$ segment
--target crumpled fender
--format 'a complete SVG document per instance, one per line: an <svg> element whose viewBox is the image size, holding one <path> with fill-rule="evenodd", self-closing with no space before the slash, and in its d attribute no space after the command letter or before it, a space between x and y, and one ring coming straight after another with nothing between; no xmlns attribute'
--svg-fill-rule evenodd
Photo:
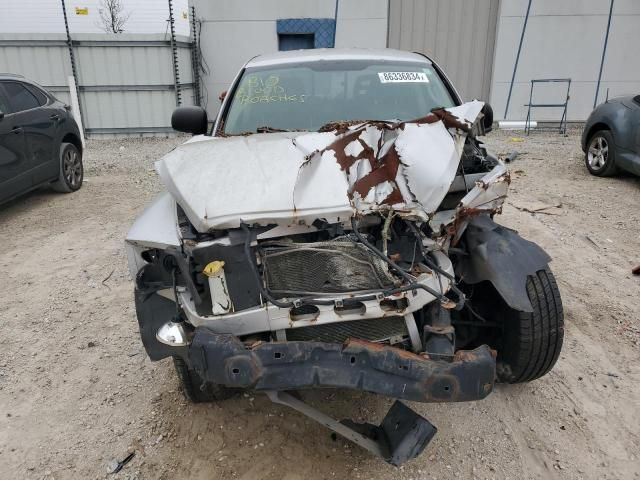
<svg viewBox="0 0 640 480"><path fill-rule="evenodd" d="M490 281L500 295L512 309L532 313L533 309L526 290L527 277L534 274L538 271L546 268L551 258L544 250L535 243L525 240L514 231L497 224L487 215L481 215L470 220L463 236L469 255L462 256L456 267L456 274L467 284L476 284L483 281Z"/></svg>

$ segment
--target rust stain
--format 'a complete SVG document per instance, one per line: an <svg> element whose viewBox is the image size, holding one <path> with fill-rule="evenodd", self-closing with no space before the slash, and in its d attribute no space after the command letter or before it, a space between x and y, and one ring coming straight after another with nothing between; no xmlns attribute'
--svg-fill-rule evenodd
<svg viewBox="0 0 640 480"><path fill-rule="evenodd" d="M250 343L246 342L245 343L246 348L247 348L250 350L254 350L258 348L264 344L264 343L266 343L261 340L249 340Z"/></svg>
<svg viewBox="0 0 640 480"><path fill-rule="evenodd" d="M378 205L399 205L407 201L403 196L396 181L401 163L400 157L395 145L391 146L383 156L379 157L386 140L396 142L392 135L387 137L387 133L402 130L409 124L421 125L442 122L445 127L449 129L455 128L467 132L471 130L471 123L462 120L443 108L432 109L428 115L414 120L393 123L384 121L366 120L339 121L327 123L317 131L322 132L334 132L337 137L332 143L307 155L300 169L327 152L333 152L335 160L342 171L349 175L351 167L359 161L364 160L368 161L371 169L367 174L356 180L347 194L352 201L356 193L363 199L368 195L371 189L386 182L390 183L392 190ZM476 214L470 210L461 211L447 232L455 234L464 218ZM362 150L356 155L348 154L347 150L353 142L358 142ZM367 133L373 142L377 135L375 145L371 146L362 138ZM507 173L503 179L509 183L510 179ZM293 213L296 214L295 199ZM348 130L354 126L354 130Z"/></svg>
<svg viewBox="0 0 640 480"><path fill-rule="evenodd" d="M441 304L442 308L449 310L451 310L455 308L457 306L456 303L450 300L447 301L442 303Z"/></svg>
<svg viewBox="0 0 640 480"><path fill-rule="evenodd" d="M478 361L479 357L477 352L477 348L476 350L459 350L455 352L453 359L454 362L473 362ZM497 358L497 351L493 349L489 349L489 352L493 358Z"/></svg>
<svg viewBox="0 0 640 480"><path fill-rule="evenodd" d="M228 135L224 133L224 128L225 122L224 118L222 118L219 123L218 127L214 133L213 137L224 137L224 138L228 137Z"/></svg>
<svg viewBox="0 0 640 480"><path fill-rule="evenodd" d="M476 217L482 214L492 213L490 210L471 207L463 207L457 212L453 222L447 227L447 234L455 238L458 231L464 222L469 219Z"/></svg>
<svg viewBox="0 0 640 480"><path fill-rule="evenodd" d="M348 120L346 121L338 121L330 122L322 126L318 131L319 132L323 133L335 131L336 136L346 133L350 127L357 125L362 125L358 130L366 128L366 126L372 126L377 127L380 129L395 129L393 126L397 124L375 120Z"/></svg>
<svg viewBox="0 0 640 480"><path fill-rule="evenodd" d="M415 361L424 361L425 358L412 352L384 344L376 343L361 339L355 338L348 338L343 345L343 350L355 349L356 350L365 350L374 353L390 352L395 354L404 359Z"/></svg>
<svg viewBox="0 0 640 480"><path fill-rule="evenodd" d="M485 183L486 182L481 181L477 181L476 184L478 187L486 191L490 186L495 184L504 182L508 185L510 185L511 181L510 173L511 172L507 171L505 173L495 179L494 181Z"/></svg>
<svg viewBox="0 0 640 480"><path fill-rule="evenodd" d="M375 121L363 121L359 120L334 122L326 124L319 131L324 132L335 131L336 136L343 135L319 152L320 156L326 151L333 151L337 162L342 170L348 173L350 168L359 160L365 159L369 161L371 168L370 172L355 182L349 195L352 199L355 191L362 198L366 197L370 190L376 186L388 181L394 183L393 190L381 203L391 205L401 203L405 200L395 182L400 163L400 158L395 146L392 146L382 158L376 158L384 143L385 133L389 131L403 130L407 124L433 124L441 121L446 128L455 128L468 132L471 126L443 108L433 109L429 115L413 120L394 123ZM375 152L361 137L370 126L378 129L378 138ZM346 148L354 141L359 142L363 149L358 155L347 155ZM350 126L359 125L354 131L348 131Z"/></svg>
<svg viewBox="0 0 640 480"><path fill-rule="evenodd" d="M476 351L459 350L455 352L453 360L457 362L472 362L477 360L477 356L475 352Z"/></svg>
<svg viewBox="0 0 640 480"><path fill-rule="evenodd" d="M379 354L385 352L393 353L403 360L414 361L430 363L438 361L431 358L426 353L418 354L392 346L384 344L372 342L357 338L347 338L343 344L343 351L356 354L359 351L367 351L373 354ZM468 363L473 363L481 360L479 349L473 350L460 350L456 351L453 358L453 362ZM497 355L496 350L489 349L491 356L496 359ZM454 383L458 380L453 377Z"/></svg>
<svg viewBox="0 0 640 480"><path fill-rule="evenodd" d="M470 124L466 122L461 121L458 117L449 112L443 108L432 110L432 114L439 118L444 124L448 128L456 128L466 132L470 132Z"/></svg>
<svg viewBox="0 0 640 480"><path fill-rule="evenodd" d="M355 182L353 186L353 192L357 192L363 199L372 188L387 181L393 182L396 178L400 162L399 156L394 145L375 165L372 171Z"/></svg>
<svg viewBox="0 0 640 480"><path fill-rule="evenodd" d="M458 232L465 222L468 220L483 214L498 214L502 212L502 207L501 205L495 208L460 207L457 211L454 220L447 228L446 233L454 239L451 245L455 245L459 239L457 237ZM498 177L493 181L489 183L481 182L477 182L477 186L486 191L491 186L501 182L506 182L509 186L511 179L508 171ZM497 201L500 197L496 197Z"/></svg>
<svg viewBox="0 0 640 480"><path fill-rule="evenodd" d="M459 129L465 132L469 132L471 127L467 122L463 122L457 117L443 108L432 109L431 113L423 117L409 121L397 123L391 129L404 129L407 124L414 123L418 125L427 124L433 124L442 121L446 128L454 128Z"/></svg>
<svg viewBox="0 0 640 480"><path fill-rule="evenodd" d="M326 151L330 150L334 152L337 162L340 166L340 168L348 174L351 166L357 161L361 159L368 159L372 164L375 159L375 155L373 149L363 141L360 136L363 131L359 129L345 135L341 138L333 142L329 145L319 152L320 156ZM363 148L363 150L356 156L346 154L345 150L349 144L354 141L358 141Z"/></svg>
<svg viewBox="0 0 640 480"><path fill-rule="evenodd" d="M330 122L322 126L318 131L322 133L335 132L335 135L341 135L347 132L349 127L355 125L365 122L362 120L354 120L352 121L340 121Z"/></svg>
<svg viewBox="0 0 640 480"><path fill-rule="evenodd" d="M392 205L404 202L404 199L399 189L398 189L396 185L393 190L382 202L383 204Z"/></svg>

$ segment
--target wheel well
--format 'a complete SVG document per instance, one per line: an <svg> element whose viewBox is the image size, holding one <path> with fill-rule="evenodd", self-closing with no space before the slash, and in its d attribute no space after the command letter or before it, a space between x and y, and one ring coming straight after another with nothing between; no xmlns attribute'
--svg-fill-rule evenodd
<svg viewBox="0 0 640 480"><path fill-rule="evenodd" d="M74 145L82 155L83 150L81 141L75 134L71 133L67 133L62 139L62 143L70 143Z"/></svg>
<svg viewBox="0 0 640 480"><path fill-rule="evenodd" d="M589 129L588 133L585 138L586 141L585 150L591 138L597 131L604 130L611 131L610 127L606 124L601 122L595 124Z"/></svg>

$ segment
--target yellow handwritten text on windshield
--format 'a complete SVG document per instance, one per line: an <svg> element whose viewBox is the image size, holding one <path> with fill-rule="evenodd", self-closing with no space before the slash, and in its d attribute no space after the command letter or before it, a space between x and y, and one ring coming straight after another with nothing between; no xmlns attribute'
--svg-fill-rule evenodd
<svg viewBox="0 0 640 480"><path fill-rule="evenodd" d="M274 74L267 77L261 77L253 75L246 78L240 86L236 94L236 98L241 105L264 103L291 102L304 103L305 94L292 94L288 92L284 86L280 84L280 78Z"/></svg>

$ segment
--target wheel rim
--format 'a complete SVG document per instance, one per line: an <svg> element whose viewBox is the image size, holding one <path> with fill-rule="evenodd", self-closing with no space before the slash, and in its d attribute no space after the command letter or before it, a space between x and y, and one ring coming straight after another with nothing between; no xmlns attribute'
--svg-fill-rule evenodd
<svg viewBox="0 0 640 480"><path fill-rule="evenodd" d="M64 152L63 159L64 177L66 182L70 187L75 189L79 187L82 180L82 164L78 154L74 149L69 149Z"/></svg>
<svg viewBox="0 0 640 480"><path fill-rule="evenodd" d="M597 136L591 140L588 150L587 159L590 167L594 170L599 170L603 168L606 164L608 159L608 149L609 147L607 141L602 136Z"/></svg>

